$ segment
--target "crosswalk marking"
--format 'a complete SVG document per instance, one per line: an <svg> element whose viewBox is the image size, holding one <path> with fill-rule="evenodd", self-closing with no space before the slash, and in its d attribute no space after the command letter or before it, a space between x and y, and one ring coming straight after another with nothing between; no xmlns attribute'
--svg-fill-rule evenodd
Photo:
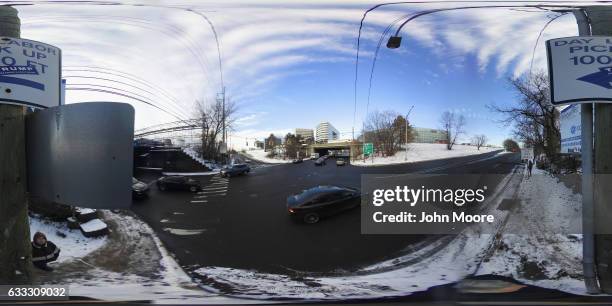
<svg viewBox="0 0 612 306"><path fill-rule="evenodd" d="M219 193L223 192L224 193L228 190L219 190L215 191L201 191L197 193L199 194L203 194L215 193Z"/></svg>
<svg viewBox="0 0 612 306"><path fill-rule="evenodd" d="M204 187L201 189L227 189L227 186L215 186L211 187L207 186L208 187Z"/></svg>

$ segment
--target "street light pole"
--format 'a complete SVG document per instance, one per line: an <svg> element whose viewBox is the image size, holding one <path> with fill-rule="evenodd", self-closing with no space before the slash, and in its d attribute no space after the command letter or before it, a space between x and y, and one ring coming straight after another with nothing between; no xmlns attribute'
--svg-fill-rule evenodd
<svg viewBox="0 0 612 306"><path fill-rule="evenodd" d="M408 147L408 117L414 107L414 104L410 109L405 118L405 161L407 161Z"/></svg>

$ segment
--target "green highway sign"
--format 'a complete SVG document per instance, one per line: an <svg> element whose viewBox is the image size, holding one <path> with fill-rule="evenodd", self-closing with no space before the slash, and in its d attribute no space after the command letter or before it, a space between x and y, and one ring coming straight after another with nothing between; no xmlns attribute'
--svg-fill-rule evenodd
<svg viewBox="0 0 612 306"><path fill-rule="evenodd" d="M372 155L374 150L373 149L373 143L364 143L363 146L363 151L364 155Z"/></svg>

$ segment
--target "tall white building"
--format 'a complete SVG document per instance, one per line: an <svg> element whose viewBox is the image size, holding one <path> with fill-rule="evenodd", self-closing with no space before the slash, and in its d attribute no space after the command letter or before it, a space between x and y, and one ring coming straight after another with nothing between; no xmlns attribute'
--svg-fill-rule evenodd
<svg viewBox="0 0 612 306"><path fill-rule="evenodd" d="M323 142L323 143L327 142L331 140L337 140L339 137L339 131L335 128L328 122L323 122L319 124L318 124L316 128L316 134L315 138L316 142Z"/></svg>

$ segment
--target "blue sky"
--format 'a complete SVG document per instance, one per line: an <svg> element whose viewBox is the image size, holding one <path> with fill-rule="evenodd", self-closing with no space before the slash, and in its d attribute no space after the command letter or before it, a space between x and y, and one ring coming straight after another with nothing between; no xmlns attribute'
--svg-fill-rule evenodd
<svg viewBox="0 0 612 306"><path fill-rule="evenodd" d="M221 85L217 47L210 27L201 16L186 9L194 10L207 17L214 24L220 44L224 81L229 97L239 105L238 122L232 134L236 138L261 138L272 133L283 135L297 128L314 128L320 121L329 121L341 131L343 138L350 138L353 125L356 37L360 18L365 10L381 2L366 0L344 1L265 1L160 1L154 2L124 1L122 5L70 5L55 3L19 7L22 24L22 37L50 43L63 49L64 74L70 87L74 88L86 82L93 86L110 86L137 93L182 118L194 117L196 100L212 102ZM492 144L500 144L512 132L495 121L501 118L484 108L488 104L512 104L515 99L505 79L528 73L533 49L539 31L554 13L532 9L525 11L502 9L488 9L436 13L410 22L402 31L403 45L394 51L381 47L374 76L369 110L407 112L411 105L415 106L409 120L416 126L437 128L440 114L447 110L463 114L467 120L465 141L475 134L486 134ZM363 31L358 86L356 128L357 135L366 111L369 73L376 45L384 28L397 18L415 12L438 7L454 7L458 4L417 4L390 6L376 10L367 17ZM131 103L136 108L136 128L174 121L175 117L143 104L120 96L84 91L67 91L67 103L94 101L113 101ZM576 35L576 25L571 15L558 18L547 28L536 47L534 69L546 69L544 41L551 38ZM130 86L90 78L109 76L109 72ZM151 93L138 90L145 86ZM96 68L84 71L84 66Z"/></svg>

